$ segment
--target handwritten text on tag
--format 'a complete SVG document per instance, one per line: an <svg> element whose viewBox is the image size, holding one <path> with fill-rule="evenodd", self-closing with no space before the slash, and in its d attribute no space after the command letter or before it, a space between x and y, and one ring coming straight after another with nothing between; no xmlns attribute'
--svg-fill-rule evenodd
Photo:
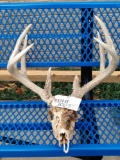
<svg viewBox="0 0 120 160"><path fill-rule="evenodd" d="M56 95L52 103L53 106L62 107L60 108L65 108L77 111L81 102L81 99L73 97L66 96Z"/></svg>

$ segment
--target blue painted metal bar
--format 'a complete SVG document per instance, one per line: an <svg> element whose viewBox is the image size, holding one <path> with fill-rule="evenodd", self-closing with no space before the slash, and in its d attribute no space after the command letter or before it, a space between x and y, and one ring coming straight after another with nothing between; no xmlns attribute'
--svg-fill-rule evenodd
<svg viewBox="0 0 120 160"><path fill-rule="evenodd" d="M42 115L46 112L47 106L45 102L41 101L6 101L0 102L0 108L2 115L1 120L0 131L1 133L0 140L3 144L0 145L0 157L30 157L49 156L47 157L58 156L82 156L87 155L91 156L104 155L119 155L120 145L119 134L118 136L119 130L119 125L114 116L118 113L118 109L120 105L120 100L83 100L80 106L81 111L78 111L81 115L82 120L78 119L80 120L76 123L76 133L77 133L73 139L70 144L70 151L68 154L64 154L61 148L57 144L52 144L53 139L50 139L50 145L46 145L46 141L40 133L42 127L43 127L44 137L48 131L48 127L51 131L50 123L43 123L41 127L41 123L38 123ZM39 139L44 140L43 145L39 144L40 140L35 138L29 140L29 135L26 134L30 132L30 135L33 136L34 130L37 134L35 135L42 137ZM101 140L97 141L96 136L97 135L93 135L94 131L96 130L95 125L97 123L98 127L97 130ZM29 121L23 127L21 121L26 114ZM74 145L74 138L79 135L80 137L79 141ZM103 135L107 135L110 139L110 143L106 145L107 141ZM83 119L81 112L84 107L84 114L87 114L87 117ZM35 119L35 123L32 122L32 117L38 116L39 113L39 119ZM83 134L87 132L86 137L82 136L79 132L81 130ZM92 117L93 110L96 117L96 122L95 122L93 115ZM109 124L107 129L104 125L104 123ZM14 132L18 132L19 140L16 133L14 136ZM20 112L22 117L18 117ZM23 135L27 137L26 140L23 137ZM7 114L11 115L8 119ZM17 123L14 123L15 118ZM92 140L90 140L92 135L93 136ZM89 141L88 145L85 143ZM7 121L10 119L9 124ZM101 142L104 138L104 142ZM4 142L8 144L6 146ZM41 114L38 112L42 111ZM29 115L31 117L29 120ZM103 119L101 122L101 117ZM32 123L30 125L30 120ZM48 151L47 156L46 151ZM52 135L52 132L49 134ZM111 139L112 136L114 139ZM43 118L47 118L46 116ZM13 124L11 123L13 120ZM9 136L7 135L9 132ZM115 129L113 128L118 127ZM15 143L12 145L10 144ZM103 134L100 133L103 132ZM103 120L103 125L102 123ZM115 139L115 143L114 140Z"/></svg>
<svg viewBox="0 0 120 160"><path fill-rule="evenodd" d="M70 66L74 67L81 66L99 66L99 57L98 52L97 43L93 44L93 57L88 64L85 58L84 61L81 56L81 52L80 41L82 38L86 39L84 46L86 45L89 40L89 36L85 34L81 34L80 28L81 26L81 13L82 9L86 9L92 8L95 15L100 14L104 21L106 21L106 16L109 18L109 22L111 23L109 15L109 11L111 11L116 21L120 17L115 13L119 13L120 2L110 2L109 5L106 1L105 3L101 2L85 2L87 3L81 2L69 3L65 2L43 3L32 3L10 3L0 4L0 15L1 13L0 21L1 25L0 32L0 40L2 45L0 47L1 52L0 57L0 68L6 68L8 59L13 50L13 49L18 37L22 33L23 28L30 23L33 23L33 27L30 31L30 36L28 33L28 39L32 42L36 42L34 47L35 49L30 51L27 55L28 55L27 64L28 67L48 67L52 66L61 67L61 66L66 67ZM116 23L116 25L108 26L112 38L116 44L116 49L119 55L120 54L119 50L120 50L118 43L118 37L114 37L118 32L118 28ZM94 28L98 27L95 20L94 22ZM84 52L89 49L88 45L87 48L84 48ZM88 24L87 28L93 28ZM107 16L103 15L104 10ZM96 36L96 33L94 29L94 36ZM42 39L42 43L39 43L41 39ZM8 11L11 9L11 12ZM100 9L103 8L103 10ZM119 64L120 67L120 61Z"/></svg>
<svg viewBox="0 0 120 160"><path fill-rule="evenodd" d="M112 1L114 2L84 2L86 3L82 2L68 2L70 3L66 2L46 2L48 3L44 2L41 3L37 2L29 2L19 3L21 2L17 3L6 3L2 4L1 2L0 7L2 9L21 9L32 8L30 9L37 8L49 8L47 9L52 8L71 8L69 7L76 8L101 8L101 7L105 8L103 7L107 8L105 7L109 8L107 7L112 8L119 8L120 6L120 2L116 1Z"/></svg>
<svg viewBox="0 0 120 160"><path fill-rule="evenodd" d="M26 101L0 101L0 106L1 108L3 104L5 108L10 106L13 105L13 106L16 105L16 107L23 107L24 109L25 105L29 105L27 106L28 108L32 106L34 107L34 105L38 105L39 107L43 107L43 105L46 109L47 108L47 104L44 102L40 100L30 101L24 100ZM96 104L99 108L103 103L103 107L102 105L103 108L107 106L108 105L110 105L110 107L118 105L120 105L120 100L82 100L81 106L82 105L88 105L86 104L93 106L93 108Z"/></svg>
<svg viewBox="0 0 120 160"><path fill-rule="evenodd" d="M79 66L83 67L82 66L86 67L91 66L89 67L94 67L98 66L99 67L100 66L100 62L93 62L95 63L91 62L87 62L87 60L85 63L79 62L74 63L76 62L65 62L67 63L61 62L51 62L47 63L47 62L42 63L36 62L32 62L32 64L30 63L26 63L26 66L29 67L81 67ZM7 63L0 63L0 68L6 68L7 67ZM109 63L106 63L106 67L108 64ZM120 63L119 61L119 65L120 67ZM17 66L20 67L20 65Z"/></svg>
<svg viewBox="0 0 120 160"><path fill-rule="evenodd" d="M100 155L109 156L118 156L120 155L119 150L120 152L120 146L118 145L107 145L95 144L91 144L89 145L86 144L82 145L78 145L70 146L70 150L68 154L65 154L62 149L58 145L57 147L53 145L54 146L35 146L37 145L31 146L0 146L0 156L3 157L53 157L72 156L76 156L76 153L79 156L88 156L86 155L93 156L102 156Z"/></svg>

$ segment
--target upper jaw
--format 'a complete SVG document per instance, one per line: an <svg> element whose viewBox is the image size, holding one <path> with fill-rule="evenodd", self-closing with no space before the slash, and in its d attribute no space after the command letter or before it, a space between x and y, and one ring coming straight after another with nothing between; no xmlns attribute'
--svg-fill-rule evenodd
<svg viewBox="0 0 120 160"><path fill-rule="evenodd" d="M59 146L63 145L63 151L66 153L68 153L69 149L69 138L68 131L64 131L63 129L60 133L59 138Z"/></svg>
<svg viewBox="0 0 120 160"><path fill-rule="evenodd" d="M67 144L68 143L68 139L65 133L61 133L63 134L60 134L60 145L65 144L63 143Z"/></svg>
<svg viewBox="0 0 120 160"><path fill-rule="evenodd" d="M69 142L69 131L64 129L61 129L61 130L59 134L59 145L66 144L70 143Z"/></svg>

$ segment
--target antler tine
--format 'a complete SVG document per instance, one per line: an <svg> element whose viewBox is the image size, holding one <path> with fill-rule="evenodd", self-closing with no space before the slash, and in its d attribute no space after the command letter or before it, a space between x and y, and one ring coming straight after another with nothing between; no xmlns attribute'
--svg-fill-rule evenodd
<svg viewBox="0 0 120 160"><path fill-rule="evenodd" d="M100 58L100 72L104 70L105 68L105 57L104 48L100 45L102 44L99 44ZM98 33L100 32L97 32L98 36L98 38L101 42L102 41L101 38L100 34Z"/></svg>
<svg viewBox="0 0 120 160"><path fill-rule="evenodd" d="M32 24L29 24L22 33L19 37L17 41L13 52L12 55L11 55L9 60L13 59L13 56L14 58L17 53L18 53L19 49L20 46L23 39L30 28L31 28Z"/></svg>
<svg viewBox="0 0 120 160"><path fill-rule="evenodd" d="M46 103L50 104L52 102L53 98L51 92L51 66L48 71L46 82L44 88L44 93L46 98L47 96L48 102Z"/></svg>
<svg viewBox="0 0 120 160"><path fill-rule="evenodd" d="M114 48L110 46L111 44L110 42L110 45L105 44L105 43L98 39L94 37L95 40L100 44L101 44L101 46L105 48L112 57L112 61L114 58L114 62L116 62L117 66L118 64L118 57L116 53L115 48ZM109 39L108 37L107 39ZM115 61L115 60L116 60L117 61Z"/></svg>
<svg viewBox="0 0 120 160"><path fill-rule="evenodd" d="M110 42L108 37L110 37L109 34L109 33L105 25L102 21L101 19L96 16L95 17L96 21L97 20L101 27L105 36L106 42L110 47L111 42L110 44ZM109 61L111 58L112 60L112 58L110 54L108 54Z"/></svg>
<svg viewBox="0 0 120 160"><path fill-rule="evenodd" d="M73 89L72 87L73 91L71 95L72 96L76 97L76 95L78 95L80 86L79 82L80 84L78 76L75 76L73 83ZM78 98L79 98L80 97L78 97Z"/></svg>
<svg viewBox="0 0 120 160"><path fill-rule="evenodd" d="M100 25L102 29L106 39L107 44L103 43L99 34L99 31L98 34L98 38L94 38L99 44L101 64L100 67L100 72L98 76L93 79L93 80L86 84L82 87L80 88L79 86L78 91L78 93L77 91L75 97L77 97L82 98L86 92L90 91L92 89L96 86L101 83L101 81L111 74L117 67L119 62L119 59L115 50L112 40L109 35L108 31L104 23L96 16L95 17L96 19ZM106 69L105 67L105 63L104 50L102 49L106 49L108 53L110 56L108 57L109 61L109 64ZM73 89L73 93L70 95L73 95L74 91Z"/></svg>
<svg viewBox="0 0 120 160"><path fill-rule="evenodd" d="M19 37L16 44L14 49L12 53L8 62L7 69L10 70L11 68L12 66L12 68L15 67L16 69L16 65L17 61L21 59L24 55L25 54L26 54L29 49L34 45L32 44L30 45L19 53L17 56L17 54L19 50L19 48L21 44L23 39L26 35L26 34L32 25L31 23L30 25L28 25Z"/></svg>
<svg viewBox="0 0 120 160"><path fill-rule="evenodd" d="M101 27L103 32L104 33L107 44L111 45L110 44L108 38L109 34L108 30L103 22L100 18L95 15L95 18Z"/></svg>
<svg viewBox="0 0 120 160"><path fill-rule="evenodd" d="M24 55L21 59L21 74L23 74L27 79L26 68L26 55ZM24 40L23 51L26 47L27 49L27 42L28 36L26 35Z"/></svg>
<svg viewBox="0 0 120 160"><path fill-rule="evenodd" d="M50 93L46 95L48 98L51 97L51 66L48 71L47 77L44 89L45 89L46 93Z"/></svg>
<svg viewBox="0 0 120 160"><path fill-rule="evenodd" d="M22 33L18 39L16 44L15 47L15 48L8 62L7 69L8 71L12 76L23 84L30 89L36 93L41 97L41 99L48 103L49 103L50 99L51 97L52 99L51 90L51 86L50 82L51 84L50 76L48 76L45 87L44 89L41 88L29 80L26 73L26 66L25 59L25 55L29 49L34 45L32 44L28 46L27 45L27 37L26 33L27 33L29 29L32 25L31 24L26 27L26 28ZM23 50L18 54L17 54L19 50L19 48L24 37L25 37L24 41ZM17 64L16 66L17 62L21 59L21 71L20 73L18 69L17 71ZM50 73L50 69L48 74L49 75Z"/></svg>
<svg viewBox="0 0 120 160"><path fill-rule="evenodd" d="M32 44L30 45L19 53L18 55L14 56L13 60L11 57L8 63L7 68L8 71L12 69L10 68L13 68L14 64L18 62L16 61L19 61L27 52L34 44Z"/></svg>

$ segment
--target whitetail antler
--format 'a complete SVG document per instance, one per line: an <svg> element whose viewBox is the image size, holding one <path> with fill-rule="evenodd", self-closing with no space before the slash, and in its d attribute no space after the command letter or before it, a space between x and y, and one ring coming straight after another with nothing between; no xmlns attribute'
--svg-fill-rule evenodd
<svg viewBox="0 0 120 160"><path fill-rule="evenodd" d="M27 47L27 37L26 33L27 33L29 29L32 25L31 24L26 27L26 28L22 33L18 39L16 45L12 54L8 62L7 69L10 74L16 79L33 91L38 94L41 98L43 100L49 104L50 103L52 99L51 88L51 80L50 75L51 67L48 71L47 79L45 85L44 89L43 89L36 85L28 79L26 72L26 61L25 56L27 52L34 44L32 44ZM20 72L17 68L17 63L21 58L21 70ZM24 39L24 42L23 49L19 54L18 51L19 53L19 48L21 44L23 39ZM24 38L25 36L25 40Z"/></svg>
<svg viewBox="0 0 120 160"><path fill-rule="evenodd" d="M73 91L71 95L72 96L79 98L82 98L84 95L86 93L92 89L96 86L101 83L101 81L107 77L108 76L112 74L112 72L114 72L118 65L119 59L115 50L112 40L109 35L108 31L104 23L96 16L95 17L102 29L106 39L106 43L102 42L99 32L97 32L98 36L98 38L93 37L95 38L94 39L99 43L100 57L100 72L98 76L96 77L91 81L86 84L82 87L80 88L79 84L79 80L77 76L74 78L73 87ZM109 64L105 69L105 55L104 50L105 48L108 53Z"/></svg>
<svg viewBox="0 0 120 160"><path fill-rule="evenodd" d="M10 74L12 75L18 80L33 91L39 95L42 99L43 100L49 104L52 100L53 98L51 94L51 82L50 73L51 69L49 69L46 82L44 89L41 88L36 85L27 78L26 70L25 55L28 50L34 45L32 44L27 47L27 37L26 33L27 33L29 29L32 25L31 24L26 27L26 28L18 39L14 50L9 60L7 68ZM96 16L95 17L96 19L100 25L102 29L105 36L106 40L107 43L102 42L99 32L98 33L98 38L93 38L99 43L100 57L100 72L98 76L91 81L80 88L79 84L79 80L77 76L74 78L73 87L73 91L71 95L72 96L80 98L82 98L86 92L87 92L96 86L104 79L112 73L117 67L119 60L119 59L116 53L112 40L109 35L108 31L104 23ZM105 48L108 52L108 54L109 64L107 68L105 68L105 57L104 50ZM18 55L19 48L24 37L25 37L23 49ZM21 58L21 72L17 70L17 60L18 62Z"/></svg>
<svg viewBox="0 0 120 160"><path fill-rule="evenodd" d="M65 108L61 108L57 105L52 103L54 98L51 93L51 84L50 71L51 69L48 70L48 73L46 83L44 89L41 88L36 85L29 80L26 73L25 55L28 50L34 45L32 44L27 47L27 38L26 34L31 26L30 24L23 32L18 39L14 50L9 60L7 68L11 75L12 75L18 80L26 86L36 93L41 97L43 101L47 102L47 104L51 106L48 113L49 115L49 121L51 121L54 135L59 142L60 145L64 144L63 145L64 152L67 153L69 149L69 142L72 138L74 133L75 122L76 122L78 118L77 111L73 109L74 110L72 110ZM115 50L113 43L110 37L109 36L107 29L102 21L96 16L95 17L102 28L103 32L104 32L107 43L102 42L98 31L98 40L96 37L95 40L99 43L100 53L100 62L101 60L100 68L100 72L98 76L94 79L85 85L81 88L80 88L79 84L79 80L77 76L75 78L73 84L73 91L71 95L78 98L82 98L84 94L96 86L105 78L111 74L116 68L118 64L118 57ZM108 50L108 54L109 64L107 68L105 68L105 60L104 49ZM24 42L23 49L18 55L19 49L19 48L24 37L25 37ZM20 72L17 68L17 63L21 58L21 70ZM67 149L66 147L67 144Z"/></svg>

